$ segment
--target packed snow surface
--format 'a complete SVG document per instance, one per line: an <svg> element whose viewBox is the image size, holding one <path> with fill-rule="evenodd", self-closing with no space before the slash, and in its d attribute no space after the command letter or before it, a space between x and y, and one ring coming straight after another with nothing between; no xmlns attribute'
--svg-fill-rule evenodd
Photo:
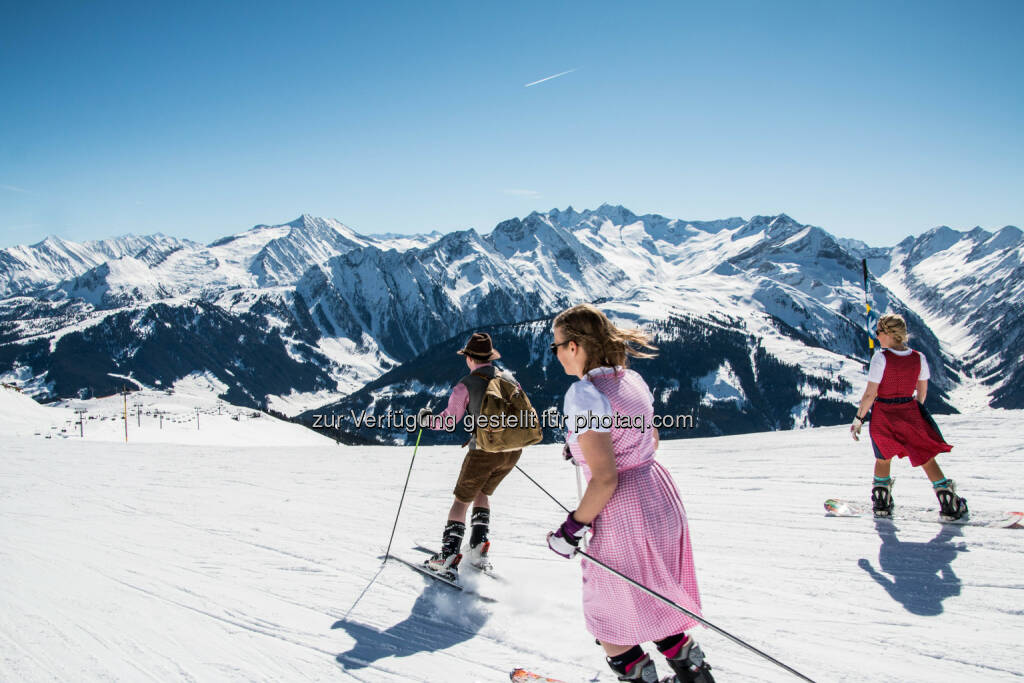
<svg viewBox="0 0 1024 683"><path fill-rule="evenodd" d="M173 393L147 389L95 399L81 400L71 399L59 401L49 406L41 406L25 394L0 387L0 435L97 442L230 446L238 444L258 444L262 446L320 446L326 438L300 425L280 421L262 412L229 404L213 396L218 386L215 378L193 375L178 382Z"/></svg>
<svg viewBox="0 0 1024 683"><path fill-rule="evenodd" d="M518 665L572 682L615 680L583 626L578 562L559 559L545 547L544 536L565 514L522 474L514 471L493 497L492 556L504 583L463 570L464 582L497 602L435 584L399 563L382 561L413 452L412 448L340 446L309 432L311 442L299 442L293 425L262 416L261 431L243 429L209 443L118 441L36 436L11 425L69 411L30 405L6 396L4 410L20 412L0 424L0 680L193 680L502 681ZM844 427L664 442L658 454L679 485L688 513L706 618L818 681L1019 681L1024 675L1022 627L1024 530L934 524L935 500L925 476L902 461L894 466L896 503L933 511L896 523L823 516L825 498L867 499L873 458L868 442L852 443ZM940 460L979 515L1024 507L1017 496L1024 467L1018 412L988 411L938 419L955 450ZM462 456L456 447L420 447L415 460L391 552L414 562L425 557L413 545L438 542ZM710 630L697 630L718 681L791 681L795 678ZM528 448L519 465L571 508L577 497L574 468L561 459L557 445ZM235 421L202 414L200 431L229 430Z"/></svg>

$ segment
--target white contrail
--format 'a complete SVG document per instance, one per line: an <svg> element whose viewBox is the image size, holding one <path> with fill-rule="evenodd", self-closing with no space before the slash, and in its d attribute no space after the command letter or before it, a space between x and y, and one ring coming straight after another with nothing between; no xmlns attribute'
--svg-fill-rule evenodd
<svg viewBox="0 0 1024 683"><path fill-rule="evenodd" d="M575 68L550 76L541 79L524 85L524 87L530 87L549 80L560 77L578 70L579 69Z"/></svg>

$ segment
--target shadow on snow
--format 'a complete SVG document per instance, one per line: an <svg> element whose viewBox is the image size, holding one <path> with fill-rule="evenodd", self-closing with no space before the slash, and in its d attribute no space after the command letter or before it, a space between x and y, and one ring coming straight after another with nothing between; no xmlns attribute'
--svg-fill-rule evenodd
<svg viewBox="0 0 1024 683"><path fill-rule="evenodd" d="M926 543L900 541L897 536L898 529L893 522L885 520L875 520L876 529L882 541L878 558L879 570L875 569L867 559L861 558L857 564L910 613L923 616L936 616L943 612L942 600L961 594L961 580L953 571L951 565L959 552L968 552L964 542L955 543L951 540L962 535L962 528L954 525L943 525L937 535Z"/></svg>
<svg viewBox="0 0 1024 683"><path fill-rule="evenodd" d="M343 630L357 642L350 649L336 657L337 661L350 670L371 666L374 662L387 657L405 657L421 652L432 652L442 650L475 637L490 616L472 594L457 593L441 585L428 585L415 602L409 615L402 621L383 631L348 619L338 620L331 628Z"/></svg>

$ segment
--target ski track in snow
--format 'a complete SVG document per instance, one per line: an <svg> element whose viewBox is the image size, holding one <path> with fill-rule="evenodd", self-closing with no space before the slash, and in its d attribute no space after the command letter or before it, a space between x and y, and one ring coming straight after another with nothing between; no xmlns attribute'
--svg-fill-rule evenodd
<svg viewBox="0 0 1024 683"><path fill-rule="evenodd" d="M572 682L614 680L582 622L579 567L548 552L543 539L565 514L521 474L513 472L493 498L492 555L504 582L463 571L463 581L499 602L491 604L429 581L397 562L381 563L413 449L339 446L274 448L245 445L123 444L7 436L0 468L0 680L183 680L502 681L518 665ZM914 511L913 519L825 518L821 503L830 497L867 501L873 460L868 442L853 443L843 427L663 442L659 457L677 480L688 513L706 618L818 681L1020 681L1024 676L1022 555L1024 530L941 525L920 518L938 507L925 476L902 460L894 465L896 503ZM939 460L979 516L1024 507L1016 491L1024 466L1018 423L1024 411L984 411L937 419L956 449ZM455 447L419 448L391 553L417 562L416 542L438 540L462 457ZM718 682L798 680L710 630L697 630ZM571 508L577 500L575 473L555 445L529 448L519 465Z"/></svg>

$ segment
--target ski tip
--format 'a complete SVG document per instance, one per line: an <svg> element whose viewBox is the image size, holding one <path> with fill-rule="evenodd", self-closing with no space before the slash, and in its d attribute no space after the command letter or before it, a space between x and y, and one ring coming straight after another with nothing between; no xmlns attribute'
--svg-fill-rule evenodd
<svg viewBox="0 0 1024 683"><path fill-rule="evenodd" d="M1002 520L1001 526L1008 528L1024 528L1024 512L1016 511L1005 512L1004 520Z"/></svg>
<svg viewBox="0 0 1024 683"><path fill-rule="evenodd" d="M510 680L516 683L523 683L531 681L538 681L550 683L565 683L559 679L556 679L539 675L521 668L516 668L510 672Z"/></svg>
<svg viewBox="0 0 1024 683"><path fill-rule="evenodd" d="M825 516L858 516L861 512L849 502L841 499L829 498L824 503Z"/></svg>

